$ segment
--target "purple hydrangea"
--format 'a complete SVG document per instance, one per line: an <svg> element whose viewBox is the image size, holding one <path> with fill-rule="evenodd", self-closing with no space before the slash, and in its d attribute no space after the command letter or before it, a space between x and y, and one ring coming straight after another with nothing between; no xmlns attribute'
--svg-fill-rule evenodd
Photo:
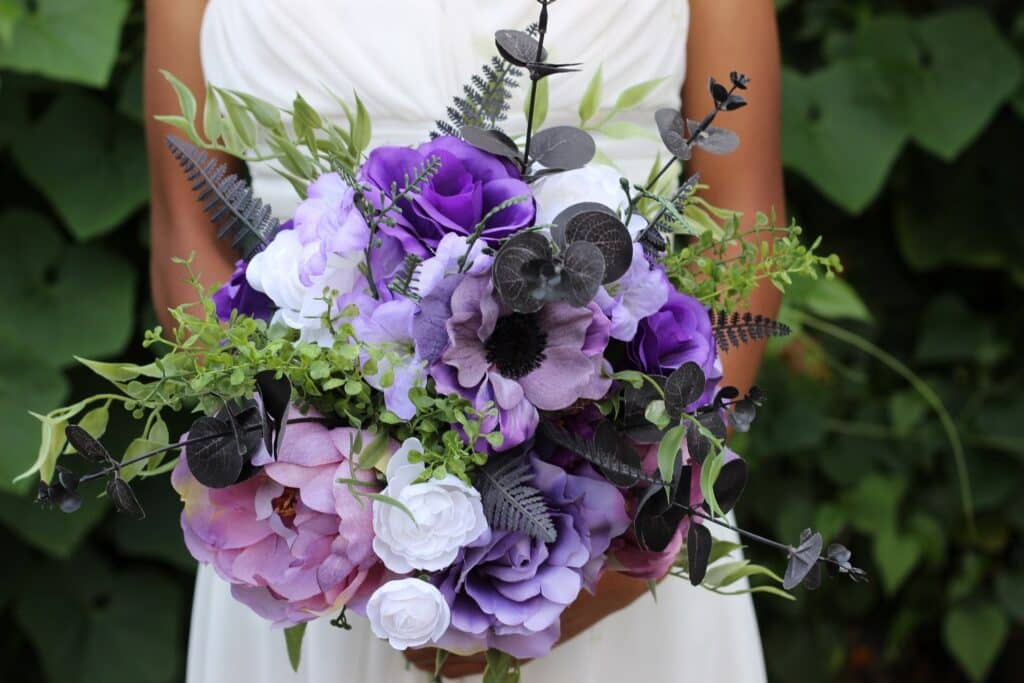
<svg viewBox="0 0 1024 683"><path fill-rule="evenodd" d="M718 381L722 376L721 366L718 360L715 342L708 310L695 298L681 293L670 286L667 300L660 310L640 321L635 337L627 346L627 356L633 367L653 375L666 375L687 362L694 362L703 370L707 379L707 388L696 405L706 404L712 399Z"/></svg>
<svg viewBox="0 0 1024 683"><path fill-rule="evenodd" d="M548 544L519 532L491 530L463 550L451 568L433 578L451 607L451 626L438 645L459 654L495 647L520 659L545 656L559 638L561 613L577 598L582 588L593 591L605 562L605 554L612 540L626 531L630 523L622 493L587 464L579 461L568 470L531 456L534 472L533 485L544 494L557 530L557 540Z"/></svg>
<svg viewBox="0 0 1024 683"><path fill-rule="evenodd" d="M539 420L538 410L553 411L567 408L582 398L597 400L606 394L611 384L603 371L606 365L603 354L609 340L610 322L595 303L580 309L563 302L551 303L534 314L515 313L505 308L495 295L488 274L466 275L452 293L450 304L451 317L446 322L449 345L431 371L439 393L463 395L480 410L490 401L498 408L498 417L483 421L484 430L499 428L504 438L502 450L521 444L533 435Z"/></svg>
<svg viewBox="0 0 1024 683"><path fill-rule="evenodd" d="M360 182L389 193L393 183L401 187L433 156L441 162L437 173L421 186L422 191L399 203L395 226L385 226L382 231L398 239L405 251L428 257L446 233L471 235L476 225L496 206L513 197L530 194L529 188L512 162L482 151L455 137L441 136L414 149L405 147L380 147L372 151L360 172ZM490 217L482 235L484 242L497 247L499 241L533 223L536 208L532 199L508 207ZM381 202L379 193L369 192L367 197L379 207Z"/></svg>

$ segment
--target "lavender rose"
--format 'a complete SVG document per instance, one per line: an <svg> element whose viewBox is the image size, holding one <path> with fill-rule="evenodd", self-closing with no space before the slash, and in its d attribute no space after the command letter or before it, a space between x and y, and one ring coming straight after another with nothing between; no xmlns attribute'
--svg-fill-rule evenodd
<svg viewBox="0 0 1024 683"><path fill-rule="evenodd" d="M704 405L712 399L718 381L722 375L708 311L699 301L676 290L669 284L669 297L659 311L641 320L634 338L627 346L627 357L634 367L650 374L667 375L685 363L692 361L699 365L707 378L707 388L695 405Z"/></svg>
<svg viewBox="0 0 1024 683"><path fill-rule="evenodd" d="M476 225L495 207L512 197L530 194L530 190L512 163L482 151L455 137L443 136L414 149L403 147L381 147L372 151L360 173L360 181L383 192L389 192L393 183L402 188L406 177L413 178L426 161L435 156L441 163L436 174L422 186L422 191L399 203L395 226L384 226L383 231L399 240L405 251L428 257L446 233L472 234ZM492 246L497 246L499 241L533 223L535 208L532 199L506 208L489 218L481 238ZM376 206L381 207L380 194L370 191L367 196Z"/></svg>
<svg viewBox="0 0 1024 683"><path fill-rule="evenodd" d="M452 567L433 579L451 607L451 626L437 644L456 653L468 653L495 647L521 659L544 656L559 638L561 613L577 598L582 587L593 591L605 562L605 553L613 539L628 529L629 522L622 493L585 463L579 462L567 470L533 456L534 477L532 482L545 496L557 530L557 541L548 544L517 532L489 531L462 551Z"/></svg>

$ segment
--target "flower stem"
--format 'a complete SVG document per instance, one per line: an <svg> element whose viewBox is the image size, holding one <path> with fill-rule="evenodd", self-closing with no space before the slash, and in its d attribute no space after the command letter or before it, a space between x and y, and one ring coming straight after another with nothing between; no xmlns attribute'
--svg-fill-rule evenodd
<svg viewBox="0 0 1024 683"><path fill-rule="evenodd" d="M541 77L537 72L531 69L531 85L530 102L527 117L527 124L523 156L521 165L524 173L528 167L531 141L538 83ZM540 63L543 53L543 44L546 33L548 16L547 9L550 0L539 0L542 6L538 24L538 42L534 62Z"/></svg>

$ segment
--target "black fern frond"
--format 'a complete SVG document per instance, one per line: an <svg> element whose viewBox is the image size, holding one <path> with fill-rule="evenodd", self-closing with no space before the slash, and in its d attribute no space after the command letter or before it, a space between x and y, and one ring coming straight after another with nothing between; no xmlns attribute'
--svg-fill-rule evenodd
<svg viewBox="0 0 1024 683"><path fill-rule="evenodd" d="M724 311L717 311L711 310L711 317L712 328L719 350L724 351L738 347L742 344L763 339L788 335L791 331L788 325L759 314L743 313L734 312L730 314Z"/></svg>
<svg viewBox="0 0 1024 683"><path fill-rule="evenodd" d="M496 128L498 123L506 120L512 90L518 87L523 71L499 56L493 56L490 61L482 66L479 73L472 76L469 83L463 85L462 94L453 97L452 104L446 108L447 120L436 120L435 130L431 132L431 138L447 135L458 136L460 130L466 126L485 128ZM537 24L531 24L526 32L531 35L535 35L538 29Z"/></svg>
<svg viewBox="0 0 1024 683"><path fill-rule="evenodd" d="M218 238L222 239L230 235L232 244L246 260L269 244L279 229L279 222L271 216L271 207L254 196L248 183L234 175L226 175L227 166L208 156L207 152L170 134L166 139L167 146L184 171L206 213L210 216L211 223L218 228Z"/></svg>
<svg viewBox="0 0 1024 683"><path fill-rule="evenodd" d="M543 422L540 428L541 434L553 443L573 452L609 474L632 479L634 483L638 481L654 484L662 484L662 479L656 474L648 474L641 467L638 457L634 463L623 457L617 433L610 423L602 422L593 438L586 439L550 422Z"/></svg>
<svg viewBox="0 0 1024 683"><path fill-rule="evenodd" d="M530 484L534 476L533 466L523 456L509 455L493 455L486 466L476 470L475 484L480 493L485 516L491 528L519 532L548 543L556 541L556 531L546 503L540 491Z"/></svg>
<svg viewBox="0 0 1024 683"><path fill-rule="evenodd" d="M417 299L419 298L415 291L415 285L418 281L417 270L419 266L423 261L422 257L412 253L408 253L404 258L402 265L396 275L388 285L388 288L395 294Z"/></svg>

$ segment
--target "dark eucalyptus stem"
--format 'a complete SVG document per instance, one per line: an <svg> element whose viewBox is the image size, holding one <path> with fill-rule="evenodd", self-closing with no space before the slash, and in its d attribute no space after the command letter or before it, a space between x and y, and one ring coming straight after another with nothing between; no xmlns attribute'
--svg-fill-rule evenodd
<svg viewBox="0 0 1024 683"><path fill-rule="evenodd" d="M82 476L79 481L83 483L93 480L103 478L127 466L141 462L166 452L183 448L187 446L228 436L229 432L225 431L220 433L207 435L188 439L171 444L146 452L128 460L111 462L110 466ZM293 418L286 422L290 424L316 422L324 424L331 424L329 419L318 417ZM242 430L246 433L261 429L262 425L254 425ZM237 425L233 424L231 432L238 438Z"/></svg>
<svg viewBox="0 0 1024 683"><path fill-rule="evenodd" d="M522 165L524 172L528 167L531 141L538 83L542 75L535 70L530 69L531 82L530 103L527 118L527 124ZM542 60L544 40L546 33L548 18L548 5L555 0L538 0L542 6L538 23L538 44L534 62L538 63Z"/></svg>
<svg viewBox="0 0 1024 683"><path fill-rule="evenodd" d="M705 116L691 135L686 141L687 148L691 149L698 138L711 124L719 113L724 110L725 104L728 100L728 96L720 102L716 102L714 109ZM645 192L651 192L663 175L678 161L682 161L673 155L645 187ZM665 212L664 207L651 222L651 226L655 224ZM643 195L638 195L630 203L630 211ZM734 83L727 93L731 96L735 91L737 87Z"/></svg>
<svg viewBox="0 0 1024 683"><path fill-rule="evenodd" d="M699 509L688 506L678 506L691 515L698 517L730 530L741 536L779 550L789 555L796 553L797 548L740 528L706 513ZM839 563L829 557L819 556L817 560L839 567Z"/></svg>

